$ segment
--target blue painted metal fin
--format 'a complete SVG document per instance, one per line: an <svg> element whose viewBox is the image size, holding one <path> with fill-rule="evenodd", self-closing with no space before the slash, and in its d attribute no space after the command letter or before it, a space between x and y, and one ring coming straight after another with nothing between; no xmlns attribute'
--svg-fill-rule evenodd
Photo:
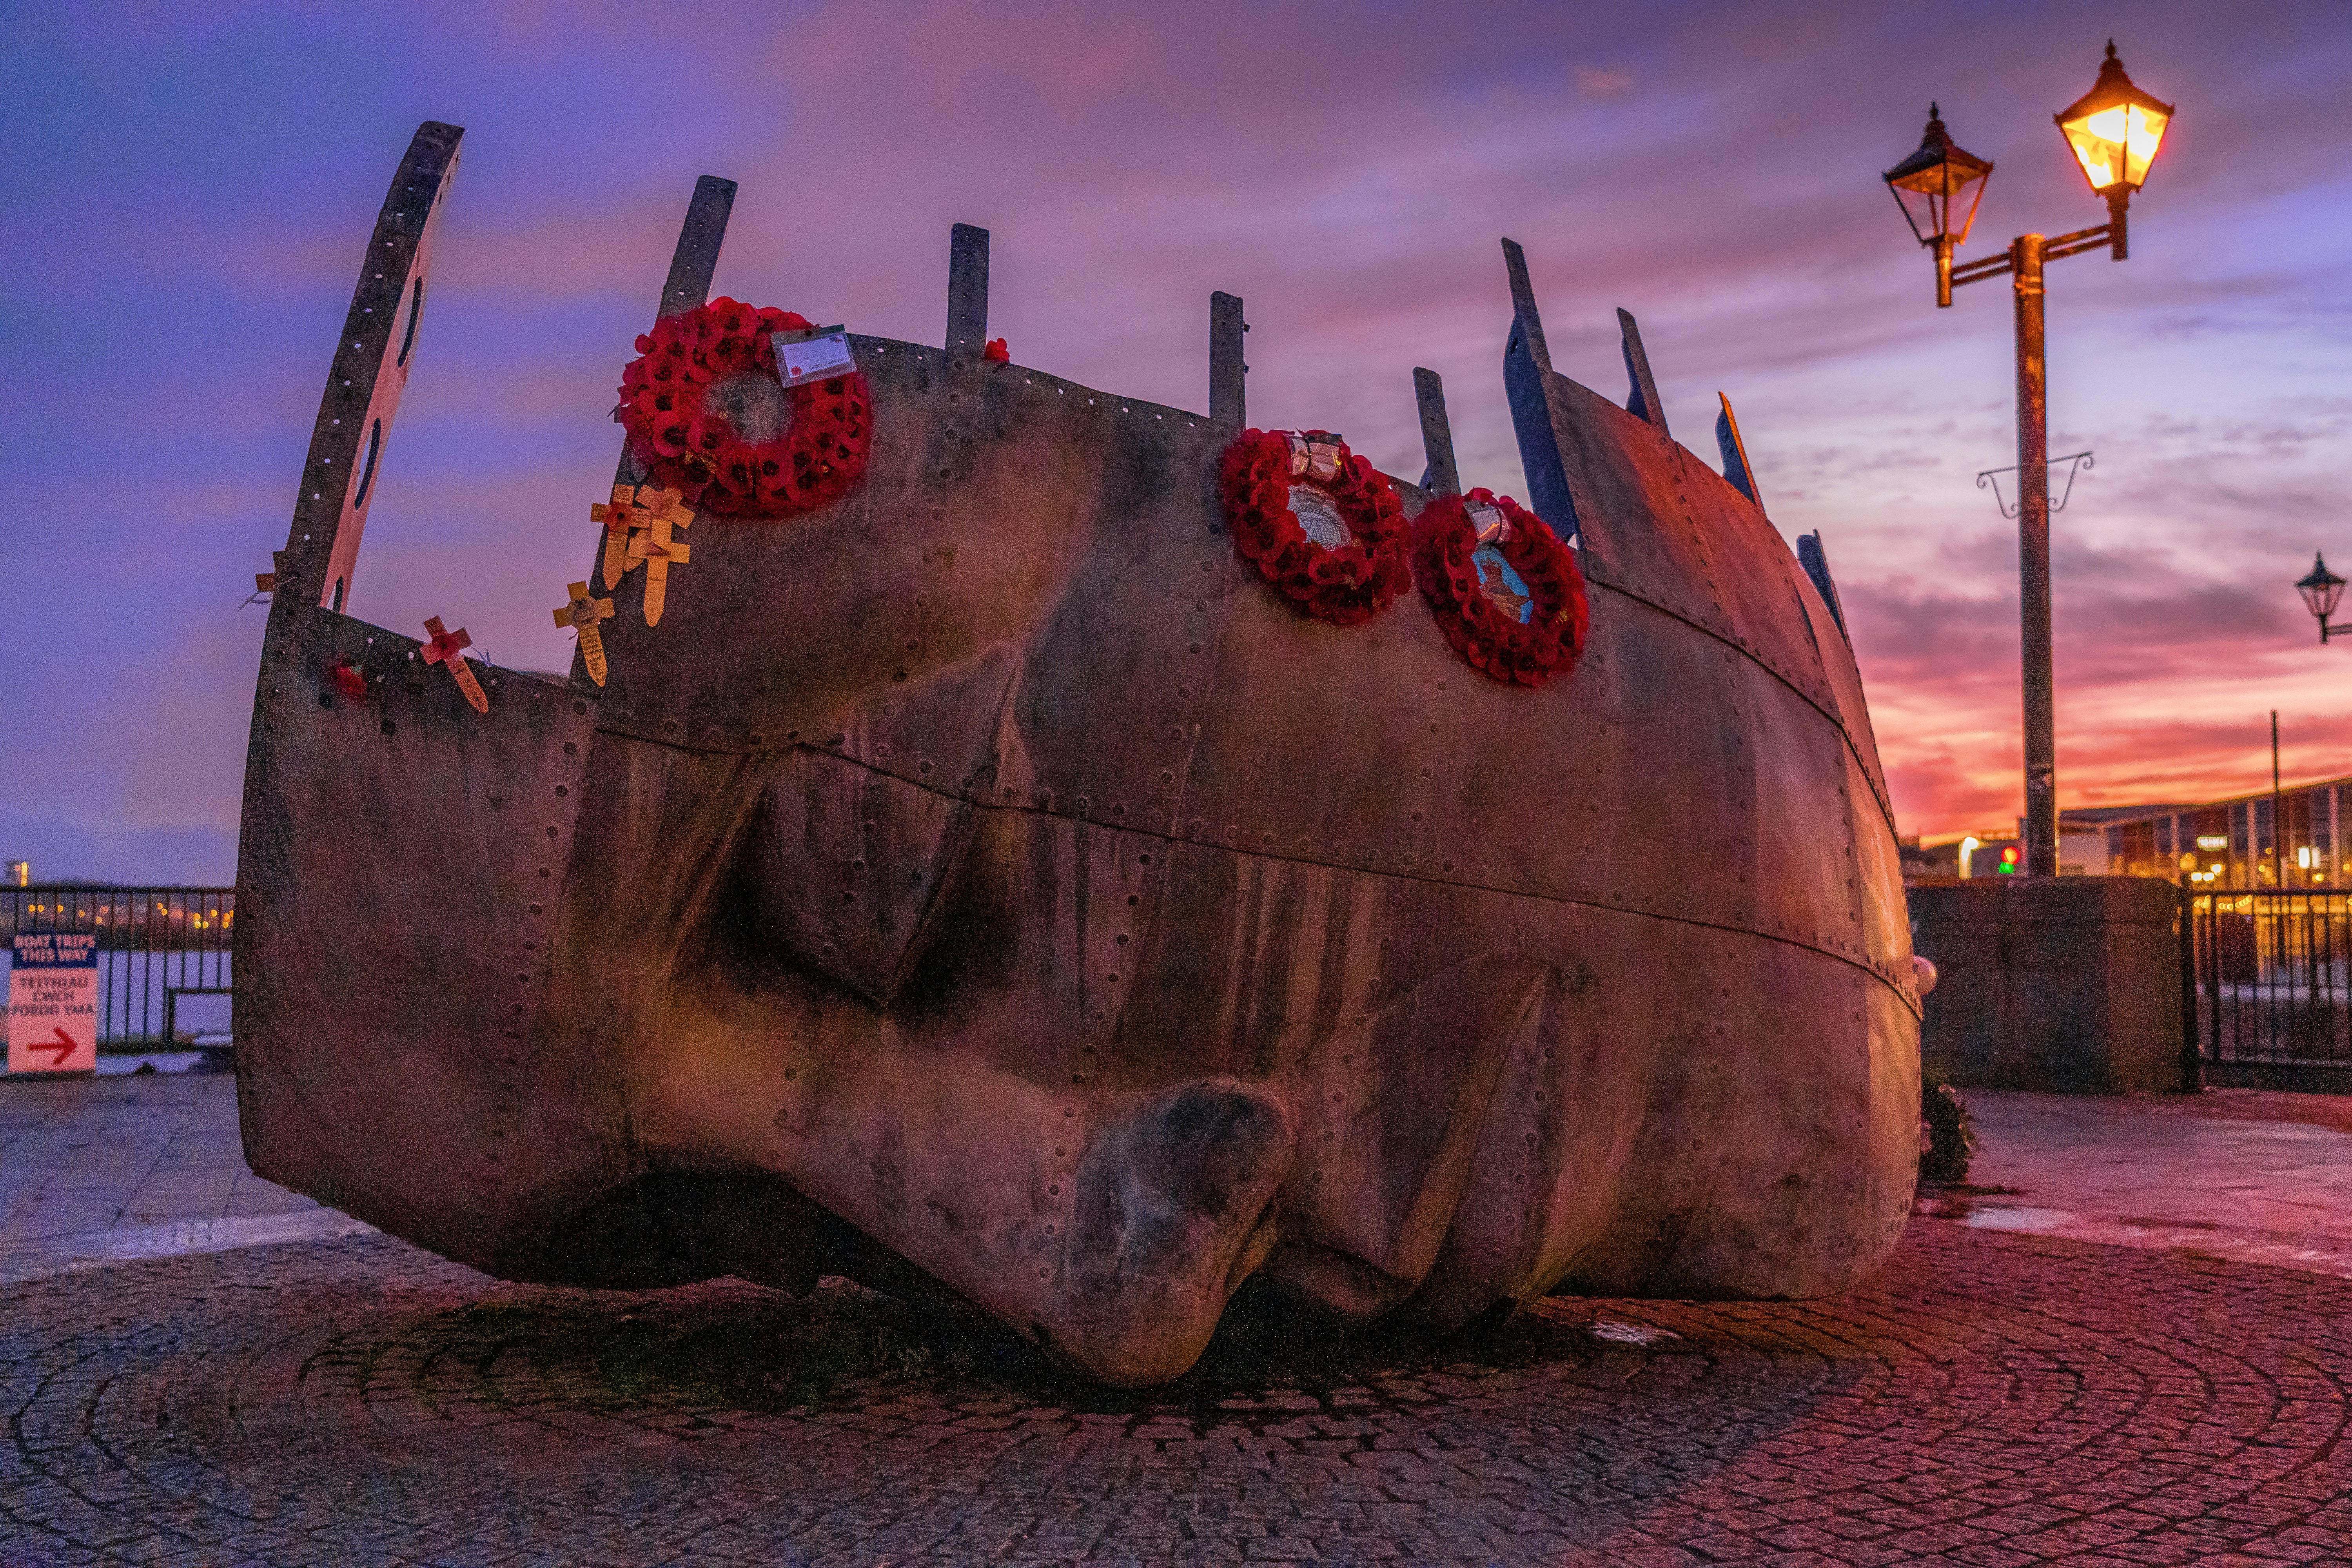
<svg viewBox="0 0 2352 1568"><path fill-rule="evenodd" d="M1722 461L1722 469L1726 479L1762 510L1761 500L1735 416L1727 395L1718 392L1721 409L1716 426L1716 433Z"/></svg>
<svg viewBox="0 0 2352 1568"><path fill-rule="evenodd" d="M1507 339L1504 366L1506 389L1517 440L1528 488L1528 505L1564 542L1580 542L1580 523L1573 504L1543 381L1550 373L1540 368L1529 348L1523 322L1515 322Z"/></svg>
<svg viewBox="0 0 2352 1568"><path fill-rule="evenodd" d="M1819 533L1814 532L1799 536L1797 549L1800 562L1820 594L1843 635L1851 646L1851 637L1843 615L1842 606Z"/></svg>

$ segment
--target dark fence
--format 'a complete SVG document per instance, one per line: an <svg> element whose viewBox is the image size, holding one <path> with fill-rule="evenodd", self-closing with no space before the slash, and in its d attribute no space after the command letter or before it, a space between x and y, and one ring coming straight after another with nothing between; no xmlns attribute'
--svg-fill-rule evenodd
<svg viewBox="0 0 2352 1568"><path fill-rule="evenodd" d="M94 933L100 955L99 1042L101 1050L188 1045L202 1032L182 1018L180 1003L187 995L226 997L231 985L230 941L236 914L233 888L131 888L39 886L0 889L0 952L16 933Z"/></svg>
<svg viewBox="0 0 2352 1568"><path fill-rule="evenodd" d="M2352 893L2317 889L2187 892L2183 939L2193 981L2196 1054L2216 1080L2313 1088L2352 1088Z"/></svg>

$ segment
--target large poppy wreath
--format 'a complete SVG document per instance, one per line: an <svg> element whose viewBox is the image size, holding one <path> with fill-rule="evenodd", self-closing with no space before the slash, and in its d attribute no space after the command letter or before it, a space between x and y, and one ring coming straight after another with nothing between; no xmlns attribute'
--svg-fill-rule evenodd
<svg viewBox="0 0 2352 1568"><path fill-rule="evenodd" d="M1223 454L1221 475L1224 504L1236 551L1301 613L1335 626L1360 625L1389 606L1411 579L1406 552L1409 531L1392 485L1337 437L1324 432L1267 432L1250 428L1235 438Z"/></svg>
<svg viewBox="0 0 2352 1568"><path fill-rule="evenodd" d="M1464 496L1437 496L1413 524L1412 573L1445 638L1469 665L1498 681L1535 687L1573 668L1585 644L1590 616L1585 584L1573 554L1544 522L1516 502L1479 488Z"/></svg>
<svg viewBox="0 0 2352 1568"><path fill-rule="evenodd" d="M635 343L641 355L625 368L614 417L627 430L631 450L653 484L675 488L698 509L719 516L774 518L820 507L845 493L865 473L872 429L870 392L861 373L785 388L779 379L772 334L812 326L801 314L722 299L663 320Z"/></svg>

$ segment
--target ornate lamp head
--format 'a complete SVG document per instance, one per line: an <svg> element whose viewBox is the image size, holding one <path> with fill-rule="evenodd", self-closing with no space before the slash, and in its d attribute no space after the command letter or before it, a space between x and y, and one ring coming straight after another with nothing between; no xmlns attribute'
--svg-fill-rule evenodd
<svg viewBox="0 0 2352 1568"><path fill-rule="evenodd" d="M2090 92L2053 117L2094 191L2119 205L2141 186L2159 149L2174 109L2137 88L2128 78L2110 38L2098 78Z"/></svg>

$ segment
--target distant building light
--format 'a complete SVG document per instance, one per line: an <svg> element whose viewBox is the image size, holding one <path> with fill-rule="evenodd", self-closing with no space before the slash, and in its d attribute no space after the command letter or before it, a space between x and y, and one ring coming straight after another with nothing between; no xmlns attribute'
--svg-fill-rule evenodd
<svg viewBox="0 0 2352 1568"><path fill-rule="evenodd" d="M2314 865L2314 855L2311 847L2305 846L2298 847L2296 854L2297 866L2307 869Z"/></svg>
<svg viewBox="0 0 2352 1568"><path fill-rule="evenodd" d="M2216 850L2226 849L2230 844L2226 835L2200 835L2196 840L2197 847L2207 850Z"/></svg>

